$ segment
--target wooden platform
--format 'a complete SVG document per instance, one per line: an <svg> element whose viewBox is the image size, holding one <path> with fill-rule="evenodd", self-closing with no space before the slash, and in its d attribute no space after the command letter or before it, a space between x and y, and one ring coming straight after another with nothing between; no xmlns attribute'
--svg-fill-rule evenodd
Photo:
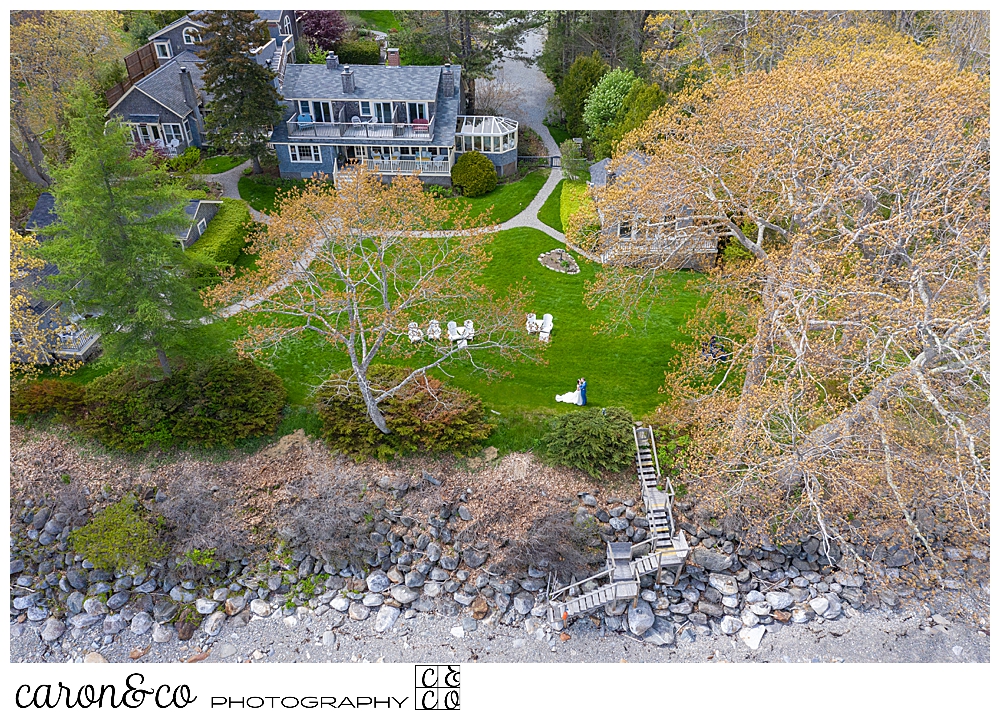
<svg viewBox="0 0 1000 723"><path fill-rule="evenodd" d="M564 587L549 594L550 620L564 620L588 613L610 602L628 600L636 604L641 587L640 577L654 573L658 584L676 584L687 558L690 549L683 532L675 529L672 511L674 492L670 479L661 477L652 427L635 426L634 433L636 452L636 468L649 527L648 540L637 544L623 543L608 543L606 570L584 581ZM584 583L606 577L609 582L589 592L563 599Z"/></svg>

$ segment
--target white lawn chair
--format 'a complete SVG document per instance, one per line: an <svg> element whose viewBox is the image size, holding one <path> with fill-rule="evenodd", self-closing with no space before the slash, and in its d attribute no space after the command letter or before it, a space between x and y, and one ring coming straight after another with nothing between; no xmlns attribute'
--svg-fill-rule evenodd
<svg viewBox="0 0 1000 723"><path fill-rule="evenodd" d="M428 339L436 341L440 340L442 332L439 322L436 320L431 320L428 325L427 334Z"/></svg>
<svg viewBox="0 0 1000 723"><path fill-rule="evenodd" d="M540 329L541 324L537 318L535 313L528 313L526 316L526 329L529 334L538 333Z"/></svg>
<svg viewBox="0 0 1000 723"><path fill-rule="evenodd" d="M465 323L463 336L466 341L472 341L474 337L475 332L473 322L472 320L466 320Z"/></svg>
<svg viewBox="0 0 1000 723"><path fill-rule="evenodd" d="M539 340L545 342L549 341L551 331L553 327L553 319L552 315L547 313L543 315L543 317L539 333Z"/></svg>
<svg viewBox="0 0 1000 723"><path fill-rule="evenodd" d="M456 322L450 320L447 325L447 331L449 340L454 343L457 342L460 348L466 346L466 342L464 338L464 334L465 330L464 327L458 327Z"/></svg>
<svg viewBox="0 0 1000 723"><path fill-rule="evenodd" d="M423 333L416 322L410 322L408 325L408 334L409 340L413 343L420 343L423 339Z"/></svg>

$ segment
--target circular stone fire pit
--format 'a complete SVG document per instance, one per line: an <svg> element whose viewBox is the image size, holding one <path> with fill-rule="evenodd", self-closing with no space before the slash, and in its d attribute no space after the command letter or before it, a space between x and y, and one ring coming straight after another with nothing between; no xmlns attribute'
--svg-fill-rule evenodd
<svg viewBox="0 0 1000 723"><path fill-rule="evenodd" d="M580 268L575 260L568 252L563 249L556 249L542 254L538 257L538 261L544 266L549 269L557 272L571 274L576 274L580 272Z"/></svg>

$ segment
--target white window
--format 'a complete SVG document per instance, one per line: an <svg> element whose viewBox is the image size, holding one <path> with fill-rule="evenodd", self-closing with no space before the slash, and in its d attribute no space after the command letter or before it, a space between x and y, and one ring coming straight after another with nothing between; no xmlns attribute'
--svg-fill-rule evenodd
<svg viewBox="0 0 1000 723"><path fill-rule="evenodd" d="M284 19L284 35L292 35L291 19L286 15Z"/></svg>
<svg viewBox="0 0 1000 723"><path fill-rule="evenodd" d="M321 161L321 157L320 146L316 145L289 145L290 160L293 162L303 162L316 163Z"/></svg>
<svg viewBox="0 0 1000 723"><path fill-rule="evenodd" d="M204 219L198 220L197 229L199 237L204 234L207 227L207 221Z"/></svg>
<svg viewBox="0 0 1000 723"><path fill-rule="evenodd" d="M310 101L306 100L298 100L300 114L307 115L311 115Z"/></svg>
<svg viewBox="0 0 1000 723"><path fill-rule="evenodd" d="M360 114L363 116L372 116L371 105L370 101L360 101Z"/></svg>
<svg viewBox="0 0 1000 723"><path fill-rule="evenodd" d="M168 40L165 42L156 42L155 45L156 54L159 59L168 59L172 57L171 46Z"/></svg>
<svg viewBox="0 0 1000 723"><path fill-rule="evenodd" d="M138 143L147 144L156 142L161 140L159 126L151 124L136 124L133 136Z"/></svg>
<svg viewBox="0 0 1000 723"><path fill-rule="evenodd" d="M183 41L185 45L194 45L201 42L201 37L197 30L193 28L186 28L183 32Z"/></svg>
<svg viewBox="0 0 1000 723"><path fill-rule="evenodd" d="M165 143L169 146L178 146L184 142L184 138L181 124L164 124L163 127Z"/></svg>

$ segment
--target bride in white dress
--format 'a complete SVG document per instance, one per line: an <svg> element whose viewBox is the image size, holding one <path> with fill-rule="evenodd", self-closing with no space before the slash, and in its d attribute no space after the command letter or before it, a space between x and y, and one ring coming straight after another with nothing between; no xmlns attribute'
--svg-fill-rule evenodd
<svg viewBox="0 0 1000 723"><path fill-rule="evenodd" d="M557 402L562 402L577 405L582 405L581 386L581 380L578 380L577 388L573 392L557 395L555 398Z"/></svg>

